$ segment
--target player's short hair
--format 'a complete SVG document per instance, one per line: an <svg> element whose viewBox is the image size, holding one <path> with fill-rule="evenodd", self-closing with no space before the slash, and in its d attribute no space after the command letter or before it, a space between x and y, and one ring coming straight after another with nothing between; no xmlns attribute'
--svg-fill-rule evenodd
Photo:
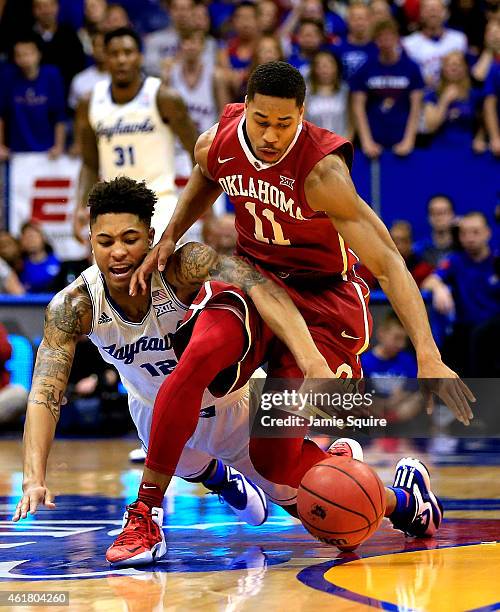
<svg viewBox="0 0 500 612"><path fill-rule="evenodd" d="M294 67L287 63L282 61L274 61L259 65L252 73L249 79L247 90L247 97L248 101L253 100L256 94L288 99L295 99L296 103L299 108L303 106L305 98L306 88L304 79L300 72Z"/></svg>
<svg viewBox="0 0 500 612"><path fill-rule="evenodd" d="M136 31L131 28L127 27L121 27L114 30L107 32L104 37L104 46L107 47L111 41L115 38L119 38L127 36L132 38L135 41L138 51L142 52L142 41L140 35Z"/></svg>
<svg viewBox="0 0 500 612"><path fill-rule="evenodd" d="M144 181L139 182L125 176L121 176L108 181L102 181L95 184L91 190L88 197L88 206L90 210L90 224L92 225L99 215L111 213L130 213L138 216L141 221L149 228L151 224L151 220L157 200L156 194L150 189L146 185Z"/></svg>

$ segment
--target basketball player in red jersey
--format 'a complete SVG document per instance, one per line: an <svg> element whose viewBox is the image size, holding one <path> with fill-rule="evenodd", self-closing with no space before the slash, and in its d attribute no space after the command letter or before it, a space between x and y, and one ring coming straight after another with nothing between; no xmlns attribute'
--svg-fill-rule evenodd
<svg viewBox="0 0 500 612"><path fill-rule="evenodd" d="M195 151L197 165L161 240L133 279L131 293L143 288L145 276L157 265L161 271L180 237L211 205L224 189L235 206L238 237L237 254L250 260L262 273L285 287L304 317L313 338L334 376L361 377L360 354L368 347L371 322L367 308L368 290L353 269L358 257L374 273L402 321L416 349L420 377L441 380L431 388L465 425L472 416L468 402L475 399L464 383L442 361L431 334L423 301L413 280L382 222L356 193L349 172L353 151L348 141L303 120L305 84L299 72L284 62L274 62L259 66L249 80L246 104L227 105L218 125L200 136ZM180 332L182 357L177 368L161 388L155 403L149 449L143 481L149 489L155 484L160 503L183 447L196 425L201 396L206 386L220 393L238 387L259 362L268 361L268 378L300 378L302 374L293 357L247 310L239 315L250 326L240 326L241 347L232 354L224 353L224 339L238 334L237 327L223 331L218 342L212 333L210 348L202 342L208 324L202 320L208 313L216 319L217 308L228 308L231 298L206 284ZM387 514L396 527L413 536L431 536L441 524L441 506L431 491L428 470L416 459L404 459L397 464L394 486L387 490ZM328 456L311 441L300 438L253 438L250 445L252 462L258 471L272 481L297 487L308 469ZM219 346L215 359L211 351Z"/></svg>

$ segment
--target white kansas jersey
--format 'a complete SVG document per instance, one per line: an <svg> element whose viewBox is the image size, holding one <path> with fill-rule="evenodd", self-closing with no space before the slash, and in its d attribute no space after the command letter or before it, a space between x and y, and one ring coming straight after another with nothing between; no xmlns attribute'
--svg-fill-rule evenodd
<svg viewBox="0 0 500 612"><path fill-rule="evenodd" d="M112 100L110 81L101 81L94 86L89 105L89 121L96 135L99 157L100 175L103 180L108 180L124 174L135 180L145 180L148 187L161 196L173 192L175 175L174 163L174 136L171 129L161 118L157 104L157 96L161 81L153 77L147 77L137 95L126 104L117 104Z"/></svg>
<svg viewBox="0 0 500 612"><path fill-rule="evenodd" d="M92 325L89 337L97 347L104 360L116 367L128 394L130 412L140 439L144 446L148 446L152 414L155 398L162 383L173 370L178 361L172 347L172 337L188 308L177 299L173 289L157 270L153 273L151 279L151 305L149 311L141 322L129 322L119 307L111 298L99 269L94 265L81 273L91 297L93 312ZM212 406L221 409L237 402L246 393L246 387L221 398L217 399L206 390L203 398L202 409Z"/></svg>

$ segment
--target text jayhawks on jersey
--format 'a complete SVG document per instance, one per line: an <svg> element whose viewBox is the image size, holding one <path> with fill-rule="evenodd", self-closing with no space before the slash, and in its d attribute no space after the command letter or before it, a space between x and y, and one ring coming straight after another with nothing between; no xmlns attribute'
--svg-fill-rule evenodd
<svg viewBox="0 0 500 612"><path fill-rule="evenodd" d="M251 177L247 178L240 174L218 178L218 181L223 190L230 196L239 196L248 197L266 204L270 204L275 207L286 213L294 219L305 220L301 213L301 208L296 205L293 198L287 198L286 194L275 186L268 182L260 179L256 181Z"/></svg>
<svg viewBox="0 0 500 612"><path fill-rule="evenodd" d="M155 127L150 118L146 118L144 121L135 123L131 122L126 122L123 118L119 118L113 125L104 125L102 121L100 121L96 124L95 133L97 138L106 137L109 141L114 135L140 133L149 133L155 131Z"/></svg>
<svg viewBox="0 0 500 612"><path fill-rule="evenodd" d="M128 343L118 347L115 343L108 346L103 346L102 350L106 351L110 356L117 360L124 361L126 365L133 363L136 355L141 352L152 351L166 351L172 349L172 340L173 334L169 333L162 338L145 336L139 338L135 343Z"/></svg>

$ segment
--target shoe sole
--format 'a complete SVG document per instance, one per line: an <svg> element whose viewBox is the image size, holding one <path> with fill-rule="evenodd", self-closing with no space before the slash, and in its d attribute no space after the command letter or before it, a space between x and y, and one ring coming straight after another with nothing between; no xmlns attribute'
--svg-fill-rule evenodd
<svg viewBox="0 0 500 612"><path fill-rule="evenodd" d="M396 466L396 473L401 465L408 465L415 468L423 478L429 497L439 512L439 523L436 532L440 526L443 519L444 513L442 505L431 490L430 475L429 471L425 464L417 459L409 457L400 460ZM432 537L433 534L429 536L427 537Z"/></svg>
<svg viewBox="0 0 500 612"><path fill-rule="evenodd" d="M166 555L167 548L165 539L162 539L161 541L154 545L151 551L146 551L130 558L117 561L111 561L107 560L113 568L125 567L132 567L152 564Z"/></svg>
<svg viewBox="0 0 500 612"><path fill-rule="evenodd" d="M347 438L340 438L332 444L341 443L345 443L351 448L352 458L362 462L364 461L364 456L362 448L359 442L353 439ZM333 457L335 455L332 453Z"/></svg>

